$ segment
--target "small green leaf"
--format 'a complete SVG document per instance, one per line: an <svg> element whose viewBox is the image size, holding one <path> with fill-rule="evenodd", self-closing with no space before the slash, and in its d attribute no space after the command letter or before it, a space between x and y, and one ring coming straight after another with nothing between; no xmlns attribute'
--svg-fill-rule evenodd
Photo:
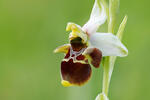
<svg viewBox="0 0 150 100"><path fill-rule="evenodd" d="M117 37L121 40L122 39L124 30L126 25L127 19L128 18L127 15L126 15L123 20L119 27L117 34Z"/></svg>

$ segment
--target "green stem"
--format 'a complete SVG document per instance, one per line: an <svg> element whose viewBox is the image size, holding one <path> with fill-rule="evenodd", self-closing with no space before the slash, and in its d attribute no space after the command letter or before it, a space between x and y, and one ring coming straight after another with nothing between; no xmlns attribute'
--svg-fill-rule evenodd
<svg viewBox="0 0 150 100"><path fill-rule="evenodd" d="M108 96L108 94L110 82L112 74L114 68L115 60L116 62L116 57L114 56L108 56L104 58L104 61L103 65L104 69L103 76L103 83L102 94L103 92L105 96L106 95L107 98ZM114 31L116 23L117 14L119 7L119 0L109 0L109 5L108 16L108 20L107 18L108 22L108 33L114 33ZM125 17L121 25L120 26L119 30L117 34L118 38L120 39L122 38L122 34L126 23L127 17ZM99 100L107 100L103 98L102 98Z"/></svg>
<svg viewBox="0 0 150 100"><path fill-rule="evenodd" d="M108 56L110 57L105 57L104 62L104 66L103 64L104 68L103 79L103 88L102 92L105 93L106 96L108 96L109 85L110 83L111 77L113 70L116 58L117 57L111 56L112 57Z"/></svg>
<svg viewBox="0 0 150 100"><path fill-rule="evenodd" d="M103 90L102 90L104 94L105 92L106 97L108 95L109 83L109 73L108 75L109 71L109 57L106 57L104 61L104 66L103 79Z"/></svg>
<svg viewBox="0 0 150 100"><path fill-rule="evenodd" d="M104 62L104 66L103 81L103 88L102 92L105 93L106 96L108 96L108 93L110 81L113 70L116 57L110 56L106 57L105 56ZM119 5L119 0L109 0L109 8L108 23L108 33L114 33L114 30L116 22L116 17Z"/></svg>

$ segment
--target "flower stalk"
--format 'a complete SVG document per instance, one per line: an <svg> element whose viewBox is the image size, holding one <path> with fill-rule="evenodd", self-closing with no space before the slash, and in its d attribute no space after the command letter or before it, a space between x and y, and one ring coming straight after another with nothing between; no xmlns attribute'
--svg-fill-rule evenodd
<svg viewBox="0 0 150 100"><path fill-rule="evenodd" d="M108 100L108 94L110 82L112 74L114 67L115 62L117 57L115 56L106 56L108 57L104 57L103 68L104 66L103 79L103 83L102 92L99 96L99 99L97 96L96 100ZM109 0L109 12L107 22L108 20L108 33L114 33L114 32L116 21L117 14L119 6L119 0ZM125 16L121 24L120 25L120 26L116 35L120 40L122 39L125 26L126 26L127 18L127 16ZM105 98L103 97L106 96Z"/></svg>
<svg viewBox="0 0 150 100"><path fill-rule="evenodd" d="M103 90L102 90L105 95L108 96L108 92L111 76L113 71L114 65L115 62L114 57L108 56L106 57L105 57L103 66L104 66L103 81ZM117 14L119 6L119 0L109 0L109 7L108 22L108 33L114 33L114 32L116 21Z"/></svg>

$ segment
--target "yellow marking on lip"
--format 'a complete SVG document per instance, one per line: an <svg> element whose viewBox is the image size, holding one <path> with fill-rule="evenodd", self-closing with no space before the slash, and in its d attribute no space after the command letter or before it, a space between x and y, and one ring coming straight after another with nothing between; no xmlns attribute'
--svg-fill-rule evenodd
<svg viewBox="0 0 150 100"><path fill-rule="evenodd" d="M85 60L75 60L73 59L73 63L78 63L87 64L89 63L85 62ZM65 59L61 60L67 62L71 59L73 58L68 59L63 58Z"/></svg>
<svg viewBox="0 0 150 100"><path fill-rule="evenodd" d="M87 64L89 63L87 63L83 60L77 60L73 61L73 63L78 63Z"/></svg>
<svg viewBox="0 0 150 100"><path fill-rule="evenodd" d="M62 80L61 83L64 87L69 87L74 85L69 82L64 80Z"/></svg>

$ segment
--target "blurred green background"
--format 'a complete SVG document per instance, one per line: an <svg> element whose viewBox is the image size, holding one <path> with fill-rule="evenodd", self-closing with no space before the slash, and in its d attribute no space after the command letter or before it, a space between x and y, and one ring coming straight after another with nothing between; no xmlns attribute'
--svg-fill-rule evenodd
<svg viewBox="0 0 150 100"><path fill-rule="evenodd" d="M53 51L56 47L68 42L68 32L65 31L66 24L70 21L82 25L87 21L94 2L94 0L0 0L0 100L94 100L97 94L101 92L102 80L102 76L103 68L97 69L93 68L92 76L89 82L85 85L81 87L74 87L66 88L61 85L60 70L60 62L63 58L63 54L53 54ZM148 100L150 97L150 57L150 30L149 26L150 20L150 14L149 12L150 8L149 3L150 5L150 0L120 0L120 8L117 27L126 13L129 19L128 18L127 26L124 33L123 43L128 47L129 51L129 56L124 58L118 58L116 62L115 67L112 78L110 87L109 96L110 100ZM104 32L106 29L106 23L100 30Z"/></svg>

